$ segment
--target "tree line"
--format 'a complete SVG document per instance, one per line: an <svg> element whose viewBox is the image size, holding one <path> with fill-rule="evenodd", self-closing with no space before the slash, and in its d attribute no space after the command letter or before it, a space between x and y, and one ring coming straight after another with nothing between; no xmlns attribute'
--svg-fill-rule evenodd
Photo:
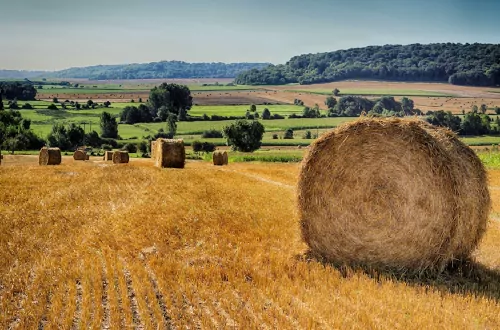
<svg viewBox="0 0 500 330"><path fill-rule="evenodd" d="M313 54L307 54L293 57L285 65L270 65L262 69L253 69L240 73L235 80L236 84L259 85L277 85L290 83L309 84L330 82L348 79L374 79L398 81L421 81L444 82L460 85L485 86L500 86L500 44L472 44L438 43L425 45L421 44L373 46Z"/></svg>
<svg viewBox="0 0 500 330"><path fill-rule="evenodd" d="M55 72L50 74L45 74L45 76L59 78L85 78L93 80L134 79L187 78L233 78L241 72L256 68L258 69L266 67L270 63L189 63L181 61L163 61L140 64L114 65L102 65L78 68L72 68Z"/></svg>

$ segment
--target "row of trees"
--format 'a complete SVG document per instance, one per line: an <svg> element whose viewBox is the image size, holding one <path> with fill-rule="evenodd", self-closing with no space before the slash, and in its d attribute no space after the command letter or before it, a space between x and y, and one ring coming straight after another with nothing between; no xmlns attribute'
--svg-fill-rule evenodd
<svg viewBox="0 0 500 330"><path fill-rule="evenodd" d="M453 115L450 111L446 112L441 110L433 112L427 116L427 121L432 124L438 126L446 127L455 132L461 135L483 135L487 134L496 135L500 133L500 118L498 117L494 120L485 114L480 114L472 112L466 113L462 120L459 116ZM491 124L495 122L494 126Z"/></svg>
<svg viewBox="0 0 500 330"><path fill-rule="evenodd" d="M324 53L302 55L294 57L284 65L271 65L263 69L253 69L239 74L234 81L239 84L259 85L296 83L305 84L322 83L350 79L374 79L400 81L437 81L460 85L489 86L495 86L500 85L500 45L490 44L465 44L442 43L424 45L420 44L373 46L361 48L355 48Z"/></svg>
<svg viewBox="0 0 500 330"><path fill-rule="evenodd" d="M184 78L233 78L241 72L255 68L261 68L266 67L270 63L233 63L229 64L221 63L188 63L180 61L163 61L141 64L113 65L102 65L79 68L74 68L58 71L50 76L60 78L84 78L92 80L132 79Z"/></svg>
<svg viewBox="0 0 500 330"><path fill-rule="evenodd" d="M423 113L418 109L414 109L414 101L404 96L400 103L391 96L384 96L376 100L372 100L367 98L356 96L343 96L337 101L335 97L331 96L326 99L325 104L328 108L328 116L332 117L341 116L359 116L363 113L376 116L397 116L420 115Z"/></svg>
<svg viewBox="0 0 500 330"><path fill-rule="evenodd" d="M34 100L37 93L36 89L34 87L31 83L27 82L0 82L0 102L4 99L11 100Z"/></svg>

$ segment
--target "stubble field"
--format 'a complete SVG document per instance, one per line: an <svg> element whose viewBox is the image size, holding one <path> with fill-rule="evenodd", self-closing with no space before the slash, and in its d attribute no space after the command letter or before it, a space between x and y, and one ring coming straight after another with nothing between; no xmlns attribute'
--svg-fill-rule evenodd
<svg viewBox="0 0 500 330"><path fill-rule="evenodd" d="M335 267L307 257L306 247L301 241L295 206L295 189L299 164L231 164L227 167L216 168L206 162L188 162L185 170L155 169L150 160L134 160L128 165L108 165L96 158L88 162L75 162L65 156L61 166L39 167L35 156L6 156L0 168L0 294L0 328L97 328L178 329L207 328L350 329L497 328L500 324L500 256L498 252L500 199L500 170L489 169L490 189L494 203L487 234L475 256L476 262L463 268L464 272L450 271L438 277L403 278L396 275Z"/></svg>

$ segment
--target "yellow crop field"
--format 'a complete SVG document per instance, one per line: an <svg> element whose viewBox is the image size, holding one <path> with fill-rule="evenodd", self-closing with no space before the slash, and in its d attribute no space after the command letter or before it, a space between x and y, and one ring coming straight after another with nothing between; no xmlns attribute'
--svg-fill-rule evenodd
<svg viewBox="0 0 500 330"><path fill-rule="evenodd" d="M121 328L154 329L232 328L247 329L491 329L500 327L500 170L490 170L490 188L493 204L488 230L472 262L436 276L406 277L402 275L333 266L308 257L305 244L301 240L296 208L295 188L299 169L299 164L271 164L245 163L219 167L206 162L188 162L185 169L157 169L151 160L132 159L129 164L112 165L96 159L81 163L64 156L61 166L39 166L35 156L5 156L0 169L0 329L7 329L109 329Z"/></svg>

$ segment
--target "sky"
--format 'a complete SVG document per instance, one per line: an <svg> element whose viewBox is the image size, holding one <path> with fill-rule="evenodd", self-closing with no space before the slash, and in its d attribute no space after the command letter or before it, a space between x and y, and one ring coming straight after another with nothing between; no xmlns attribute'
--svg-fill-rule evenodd
<svg viewBox="0 0 500 330"><path fill-rule="evenodd" d="M144 63L165 60L180 60L188 62L269 62L275 64L284 63L296 55L375 45L448 42L471 43L500 43L500 25L498 19L500 0L275 0L177 0L0 0L0 69L51 70L102 64Z"/></svg>

